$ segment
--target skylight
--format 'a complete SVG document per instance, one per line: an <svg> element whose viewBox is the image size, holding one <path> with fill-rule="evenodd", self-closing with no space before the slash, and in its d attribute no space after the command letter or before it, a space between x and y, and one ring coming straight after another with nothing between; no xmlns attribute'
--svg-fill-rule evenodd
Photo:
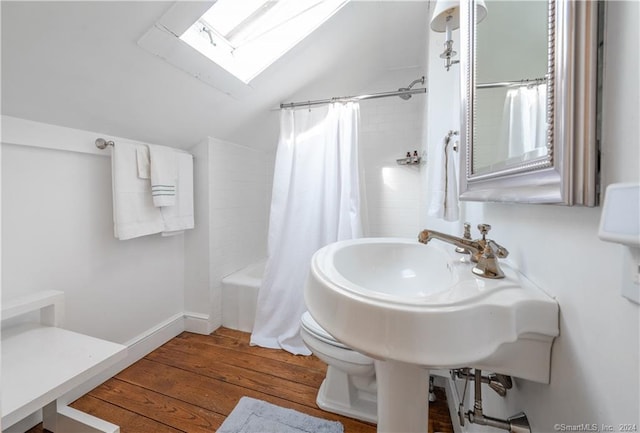
<svg viewBox="0 0 640 433"><path fill-rule="evenodd" d="M271 64L317 28L347 3L348 0L219 0L180 36L182 40L244 82L248 83Z"/></svg>

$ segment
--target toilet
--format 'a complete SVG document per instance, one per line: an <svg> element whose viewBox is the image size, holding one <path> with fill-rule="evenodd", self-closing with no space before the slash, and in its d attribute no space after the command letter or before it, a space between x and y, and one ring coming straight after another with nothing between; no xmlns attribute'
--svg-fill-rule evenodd
<svg viewBox="0 0 640 433"><path fill-rule="evenodd" d="M377 394L374 360L354 350L337 341L314 320L308 311L301 316L301 335L306 346L320 359L328 364L326 376L319 390L316 401L318 406L324 410L373 423L377 423Z"/></svg>

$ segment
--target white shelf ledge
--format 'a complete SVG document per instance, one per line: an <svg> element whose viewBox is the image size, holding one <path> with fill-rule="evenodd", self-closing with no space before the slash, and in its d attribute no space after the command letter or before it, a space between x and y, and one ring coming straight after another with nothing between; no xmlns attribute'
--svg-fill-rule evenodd
<svg viewBox="0 0 640 433"><path fill-rule="evenodd" d="M50 309L59 310L63 302L63 292L49 291L26 296L16 300L5 302L2 312L4 320L40 309L43 323L25 323L2 329L2 362L1 369L2 385L1 396L2 428L7 428L42 408L49 407L45 412L45 423L57 425L61 422L73 423L76 412L56 407L56 400L87 380L125 358L127 350L125 346L74 332L54 326L48 326L45 322L55 323L60 321L60 316ZM118 431L117 426L110 425L117 430L85 430L88 431ZM93 417L86 416L85 421Z"/></svg>

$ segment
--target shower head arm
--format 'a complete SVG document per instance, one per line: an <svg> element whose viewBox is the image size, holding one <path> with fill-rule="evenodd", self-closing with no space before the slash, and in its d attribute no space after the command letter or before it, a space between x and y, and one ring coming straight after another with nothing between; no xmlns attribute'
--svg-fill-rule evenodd
<svg viewBox="0 0 640 433"><path fill-rule="evenodd" d="M413 81L408 87L400 88L397 90L400 92L407 92L407 93L403 93L399 95L398 95L401 99L406 100L410 99L411 97L411 93L408 93L412 88L412 87L418 83L420 83L424 85L425 81L425 77L423 75L422 77Z"/></svg>
<svg viewBox="0 0 640 433"><path fill-rule="evenodd" d="M425 78L423 75L421 78L417 79L410 83L407 89L411 89L412 87L418 83L422 84L423 86L425 83Z"/></svg>

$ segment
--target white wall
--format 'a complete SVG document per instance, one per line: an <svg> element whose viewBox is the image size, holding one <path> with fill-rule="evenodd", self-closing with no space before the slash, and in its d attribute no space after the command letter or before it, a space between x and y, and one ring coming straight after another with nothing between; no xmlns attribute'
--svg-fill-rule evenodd
<svg viewBox="0 0 640 433"><path fill-rule="evenodd" d="M184 233L184 250L185 284L184 291L185 329L192 332L207 334L217 327L214 320L211 316L210 296L211 280L209 269L210 257L210 182L209 157L210 159L209 139L207 138L189 150L194 156L194 216L196 223L194 229Z"/></svg>
<svg viewBox="0 0 640 433"><path fill-rule="evenodd" d="M219 140L208 138L190 149L194 156L194 194L195 228L180 236L164 237L153 235L119 242L113 235L110 150L96 150L93 141L100 136L119 142L131 140L4 116L3 122L2 165L2 298L6 300L28 292L49 289L64 290L66 299L66 328L131 346L164 327L169 328L132 350L131 362L184 329L207 334L222 324L222 308L221 279L228 274L265 257L274 154Z"/></svg>
<svg viewBox="0 0 640 433"><path fill-rule="evenodd" d="M421 183L422 187L420 205L420 214L421 229L428 227L435 230L451 233L460 233L460 224L453 222L449 222L429 216L427 212L431 197L430 191L435 188L435 168L442 160L436 156L444 149L444 139L450 130L460 132L460 116L459 112L460 102L459 65L454 65L448 72L444 67L444 60L439 57L443 50L445 39L445 33L428 32L429 43L427 55L428 89L426 112L426 120L423 125L423 147L425 155L426 169L421 172ZM453 34L456 50L459 51L459 31L455 30ZM459 143L459 135L452 138Z"/></svg>
<svg viewBox="0 0 640 433"><path fill-rule="evenodd" d="M539 205L517 205L486 203L465 203L463 218L473 223L486 222L493 225L492 237L510 250L510 257L533 282L556 298L560 306L560 335L554 343L551 367L551 384L545 385L519 380L504 400L489 391L484 393L486 414L499 417L510 416L521 410L526 412L534 432L553 432L555 424L610 424L616 432L620 423L639 423L639 307L620 296L620 284L624 277L620 262L624 247L599 241L597 232L601 209ZM638 30L639 2L606 1L606 18L602 158L603 186L620 181L640 182L638 165L640 161L638 141L639 93L637 76L638 64ZM448 118L450 114L429 110L428 123L434 127ZM441 109L458 110L449 100L444 98L440 102ZM454 86L458 70L440 85ZM471 426L469 431L482 431L478 426Z"/></svg>
<svg viewBox="0 0 640 433"><path fill-rule="evenodd" d="M221 279L229 274L266 257L266 247L271 189L273 174L273 154L213 138L207 138L191 150L199 161L196 165L196 214L203 223L186 236L185 247L186 268L185 307L187 314L187 329L197 332L208 333L223 324L223 309Z"/></svg>
<svg viewBox="0 0 640 433"><path fill-rule="evenodd" d="M386 236L416 237L419 229L420 176L425 164L400 166L395 159L404 158L407 152L413 153L415 149L422 156L421 137L426 94L418 94L407 100L396 97L368 100L361 102L361 120L359 142L360 160L364 170L364 183L366 190L367 216L369 229L367 236ZM368 86L363 93L384 92L407 86L413 81L425 75L424 68L415 67L392 71ZM413 88L425 87L418 82Z"/></svg>
<svg viewBox="0 0 640 433"><path fill-rule="evenodd" d="M29 292L50 289L65 291L66 307L65 327L93 336L126 344L169 320L182 316L184 275L183 236L163 238L157 235L122 241L115 239L113 233L110 150L97 152L93 142L101 134L30 122L11 122L3 117L2 171L2 300ZM82 150L84 145L89 153L61 150L67 148Z"/></svg>
<svg viewBox="0 0 640 433"><path fill-rule="evenodd" d="M218 268L218 275L222 277L266 256L266 246L268 219L274 163L273 154L228 142L214 139L211 143L210 175L211 179L211 226L213 247L212 256L212 264ZM275 152L276 143L272 145Z"/></svg>
<svg viewBox="0 0 640 433"><path fill-rule="evenodd" d="M211 140L210 145L211 200L210 239L210 268L213 279L212 296L213 314L217 323L222 324L222 295L221 278L248 265L266 257L268 222L274 161L273 154L220 140ZM275 151L276 142L272 146Z"/></svg>

